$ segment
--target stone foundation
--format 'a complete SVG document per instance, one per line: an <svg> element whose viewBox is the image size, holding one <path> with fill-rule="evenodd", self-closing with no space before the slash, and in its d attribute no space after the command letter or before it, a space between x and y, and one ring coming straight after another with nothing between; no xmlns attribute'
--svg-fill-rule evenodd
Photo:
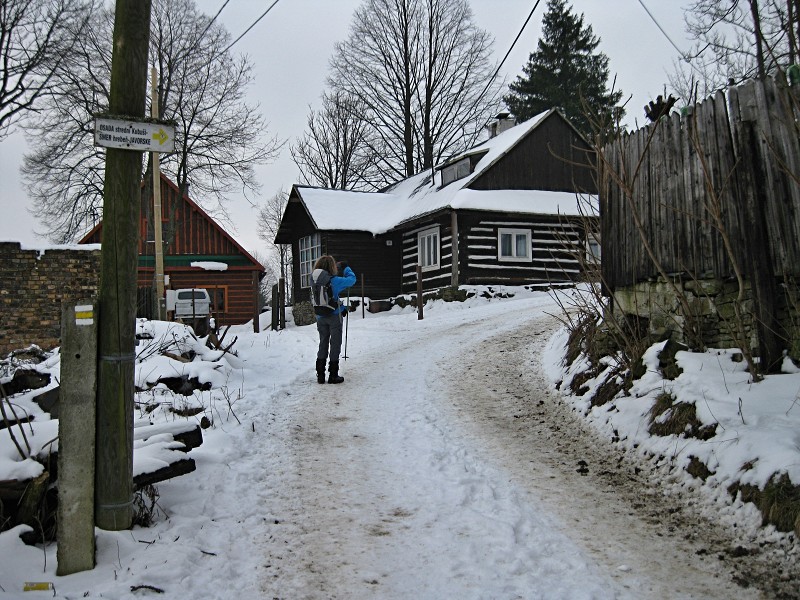
<svg viewBox="0 0 800 600"><path fill-rule="evenodd" d="M716 279L690 280L675 277L671 282L663 279L638 283L632 286L615 291L613 311L621 310L626 315L638 317L646 322L650 334L657 338L663 339L671 335L674 340L692 347L696 345L691 338L691 324L698 332L704 346L714 348L736 348L740 346L736 313L736 306L739 290L737 281ZM781 282L778 286L778 321L781 328L780 335L790 340L789 354L800 358L800 311L798 285ZM753 300L749 283L745 282L745 286L740 303L745 339L756 352L757 341L753 320ZM686 299L685 305L679 301L678 293Z"/></svg>

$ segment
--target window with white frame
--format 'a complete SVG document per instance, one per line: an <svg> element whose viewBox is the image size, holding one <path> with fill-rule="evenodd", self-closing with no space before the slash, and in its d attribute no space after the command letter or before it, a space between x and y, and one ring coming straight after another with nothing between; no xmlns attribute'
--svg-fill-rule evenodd
<svg viewBox="0 0 800 600"><path fill-rule="evenodd" d="M300 239L299 244L300 281L301 287L311 287L310 275L313 271L314 263L322 256L321 247L320 233L316 233Z"/></svg>
<svg viewBox="0 0 800 600"><path fill-rule="evenodd" d="M530 230L520 229L510 229L502 228L498 230L498 261L531 262L531 234Z"/></svg>
<svg viewBox="0 0 800 600"><path fill-rule="evenodd" d="M439 228L435 227L422 231L418 233L418 264L425 270L430 270L439 268Z"/></svg>

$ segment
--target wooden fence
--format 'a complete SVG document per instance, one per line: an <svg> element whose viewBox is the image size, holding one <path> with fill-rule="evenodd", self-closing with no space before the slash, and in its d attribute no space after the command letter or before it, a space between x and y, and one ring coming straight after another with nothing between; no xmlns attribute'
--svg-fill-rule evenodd
<svg viewBox="0 0 800 600"><path fill-rule="evenodd" d="M797 91L771 79L752 82L721 92L681 114L675 113L633 133L625 135L602 149L599 164L603 279L608 292L662 275L682 274L697 279L733 277L738 270L745 278L767 277L774 281L800 274L800 130L797 120L800 114Z"/></svg>

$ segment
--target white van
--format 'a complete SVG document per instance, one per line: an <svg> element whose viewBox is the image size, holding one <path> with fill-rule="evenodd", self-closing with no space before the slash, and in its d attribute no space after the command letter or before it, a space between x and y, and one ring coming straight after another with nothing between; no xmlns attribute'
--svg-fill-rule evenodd
<svg viewBox="0 0 800 600"><path fill-rule="evenodd" d="M175 304L174 311L175 319L188 319L206 317L210 316L211 310L211 299L207 290L200 288L176 289L175 296Z"/></svg>

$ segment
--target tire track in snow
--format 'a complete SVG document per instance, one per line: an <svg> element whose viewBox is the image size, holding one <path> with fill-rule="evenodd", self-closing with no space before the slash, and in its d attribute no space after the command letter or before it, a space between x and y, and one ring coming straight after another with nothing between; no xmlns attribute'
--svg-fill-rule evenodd
<svg viewBox="0 0 800 600"><path fill-rule="evenodd" d="M505 464L514 482L559 522L565 532L623 586L618 597L643 598L759 598L761 593L737 586L734 571L717 558L731 543L713 525L666 498L642 476L637 475L635 465L625 463L622 455L606 440L600 438L550 390L538 354L528 349L543 348L559 323L552 316L533 320L528 328L486 340L486 351L475 355L472 363L458 372L455 397L459 397L460 421L479 440L495 462ZM579 474L579 461L588 462L589 474ZM475 394L482 381L486 383L484 392Z"/></svg>

